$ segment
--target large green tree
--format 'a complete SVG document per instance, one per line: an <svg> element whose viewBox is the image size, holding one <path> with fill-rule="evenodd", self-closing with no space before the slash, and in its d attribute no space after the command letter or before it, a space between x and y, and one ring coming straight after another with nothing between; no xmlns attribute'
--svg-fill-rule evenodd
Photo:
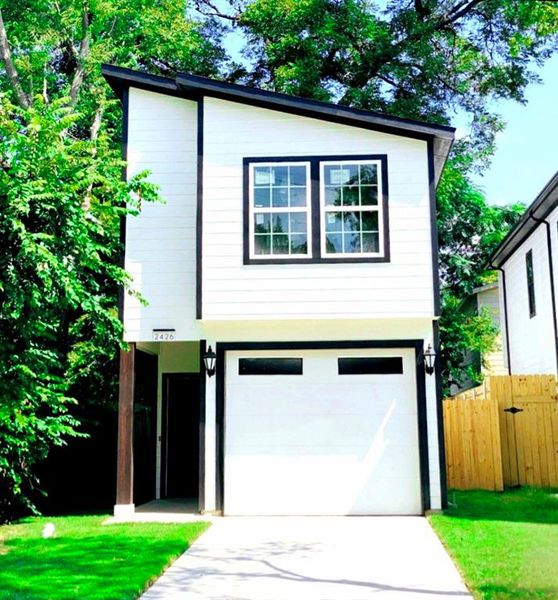
<svg viewBox="0 0 558 600"><path fill-rule="evenodd" d="M22 0L16 3L0 0L0 238L3 244L0 253L0 520L12 517L23 504L31 507L36 485L36 466L54 446L88 430L79 427L76 417L89 413L87 408L113 400L114 357L123 333L117 310L117 288L127 281L120 264L119 221L124 212L136 212L135 199L155 200L156 192L143 175L126 184L121 179L123 164L120 155L120 107L100 75L100 63L108 62L161 73L185 70L216 76L224 52L214 41L219 29L185 17L185 2L134 0Z"/></svg>

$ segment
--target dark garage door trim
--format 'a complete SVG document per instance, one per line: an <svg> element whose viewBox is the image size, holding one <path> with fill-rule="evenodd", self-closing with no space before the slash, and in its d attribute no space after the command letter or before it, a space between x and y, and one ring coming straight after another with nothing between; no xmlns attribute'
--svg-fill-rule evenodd
<svg viewBox="0 0 558 600"><path fill-rule="evenodd" d="M222 512L224 508L224 456L226 428L225 418L225 359L227 351L259 350L263 351L280 350L361 349L408 348L415 350L417 404L417 414L419 445L419 456L422 508L423 513L430 509L430 490L426 400L426 393L425 370L421 368L424 340L377 340L372 341L268 342L229 342L216 344L216 503L217 510Z"/></svg>

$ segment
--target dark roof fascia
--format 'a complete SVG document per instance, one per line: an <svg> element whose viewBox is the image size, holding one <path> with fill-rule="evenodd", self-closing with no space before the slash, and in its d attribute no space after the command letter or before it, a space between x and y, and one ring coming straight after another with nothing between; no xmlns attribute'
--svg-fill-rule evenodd
<svg viewBox="0 0 558 600"><path fill-rule="evenodd" d="M434 141L435 180L438 181L454 140L455 128L443 125L431 124L313 100L214 80L196 75L178 74L175 79L167 78L112 65L104 64L101 69L103 75L116 94L122 99L123 90L131 86L168 95L197 99L203 95L304 116L411 138Z"/></svg>
<svg viewBox="0 0 558 600"><path fill-rule="evenodd" d="M112 65L104 64L101 67L101 73L118 97L122 99L124 90L130 87L134 87L145 90L173 96L179 96L183 98L184 94L174 79L164 77L150 74Z"/></svg>
<svg viewBox="0 0 558 600"><path fill-rule="evenodd" d="M538 226L540 224L531 217L535 217L539 220L544 219L558 206L558 173L557 171L533 202L526 210L520 220L502 241L492 255L490 259L490 265L498 268L502 266L524 242Z"/></svg>
<svg viewBox="0 0 558 600"><path fill-rule="evenodd" d="M261 106L271 107L287 112L294 112L308 116L323 115L328 118L345 119L355 123L374 125L376 129L380 128L396 132L407 137L419 137L424 140L435 136L453 139L455 131L453 127L442 125L426 123L323 102L255 88L213 80L208 78L187 74L177 74L176 83L183 89L191 92L200 91L205 95Z"/></svg>

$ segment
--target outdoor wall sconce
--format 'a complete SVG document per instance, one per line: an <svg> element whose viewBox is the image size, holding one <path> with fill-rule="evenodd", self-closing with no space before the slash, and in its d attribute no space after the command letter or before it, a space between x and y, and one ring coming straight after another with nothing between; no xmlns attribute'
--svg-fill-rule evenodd
<svg viewBox="0 0 558 600"><path fill-rule="evenodd" d="M215 373L216 369L215 364L216 366L216 354L212 349L210 345L209 347L203 356L204 365L208 377L212 377Z"/></svg>
<svg viewBox="0 0 558 600"><path fill-rule="evenodd" d="M436 354L432 347L430 343L427 348L423 353L425 366L425 370L428 375L433 375L435 368Z"/></svg>

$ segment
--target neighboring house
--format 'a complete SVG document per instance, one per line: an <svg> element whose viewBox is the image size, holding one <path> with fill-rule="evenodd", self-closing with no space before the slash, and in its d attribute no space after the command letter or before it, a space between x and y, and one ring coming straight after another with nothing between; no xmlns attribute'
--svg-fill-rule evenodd
<svg viewBox="0 0 558 600"><path fill-rule="evenodd" d="M499 270L504 333L504 344L506 360L510 374L557 374L558 352L555 279L557 275L558 259L558 173L556 173L536 198L517 224L501 243L493 255L491 261L493 267Z"/></svg>
<svg viewBox="0 0 558 600"><path fill-rule="evenodd" d="M472 315L478 315L487 311L494 325L501 331L501 327L499 300L499 289L497 283L490 283L474 289L471 295L467 297L463 303L463 310ZM492 375L507 375L508 372L504 355L504 350L501 333L498 333L494 350L482 356L478 351L470 351L465 358L464 367L471 366L475 372L485 376ZM452 385L451 394L453 395L477 385L475 381L467 379L459 386Z"/></svg>
<svg viewBox="0 0 558 600"><path fill-rule="evenodd" d="M421 514L444 503L443 439L438 375L425 374L425 349L438 346L437 320L439 313L435 188L453 140L453 129L253 89L189 75L168 79L105 65L103 73L124 105L124 148L130 176L148 168L166 203L144 204L140 215L125 222L125 266L148 305L127 294L123 304L125 339L133 350L121 353L117 514L134 511L134 491L141 482L142 497L189 497L204 511L236 515L316 515ZM141 428L136 425L136 461L132 457L132 419L135 379L142 375ZM136 357L149 358L157 377L149 387L145 367L134 377ZM209 347L216 351L215 377L203 364L212 362ZM137 452L148 448L152 460L138 460Z"/></svg>

